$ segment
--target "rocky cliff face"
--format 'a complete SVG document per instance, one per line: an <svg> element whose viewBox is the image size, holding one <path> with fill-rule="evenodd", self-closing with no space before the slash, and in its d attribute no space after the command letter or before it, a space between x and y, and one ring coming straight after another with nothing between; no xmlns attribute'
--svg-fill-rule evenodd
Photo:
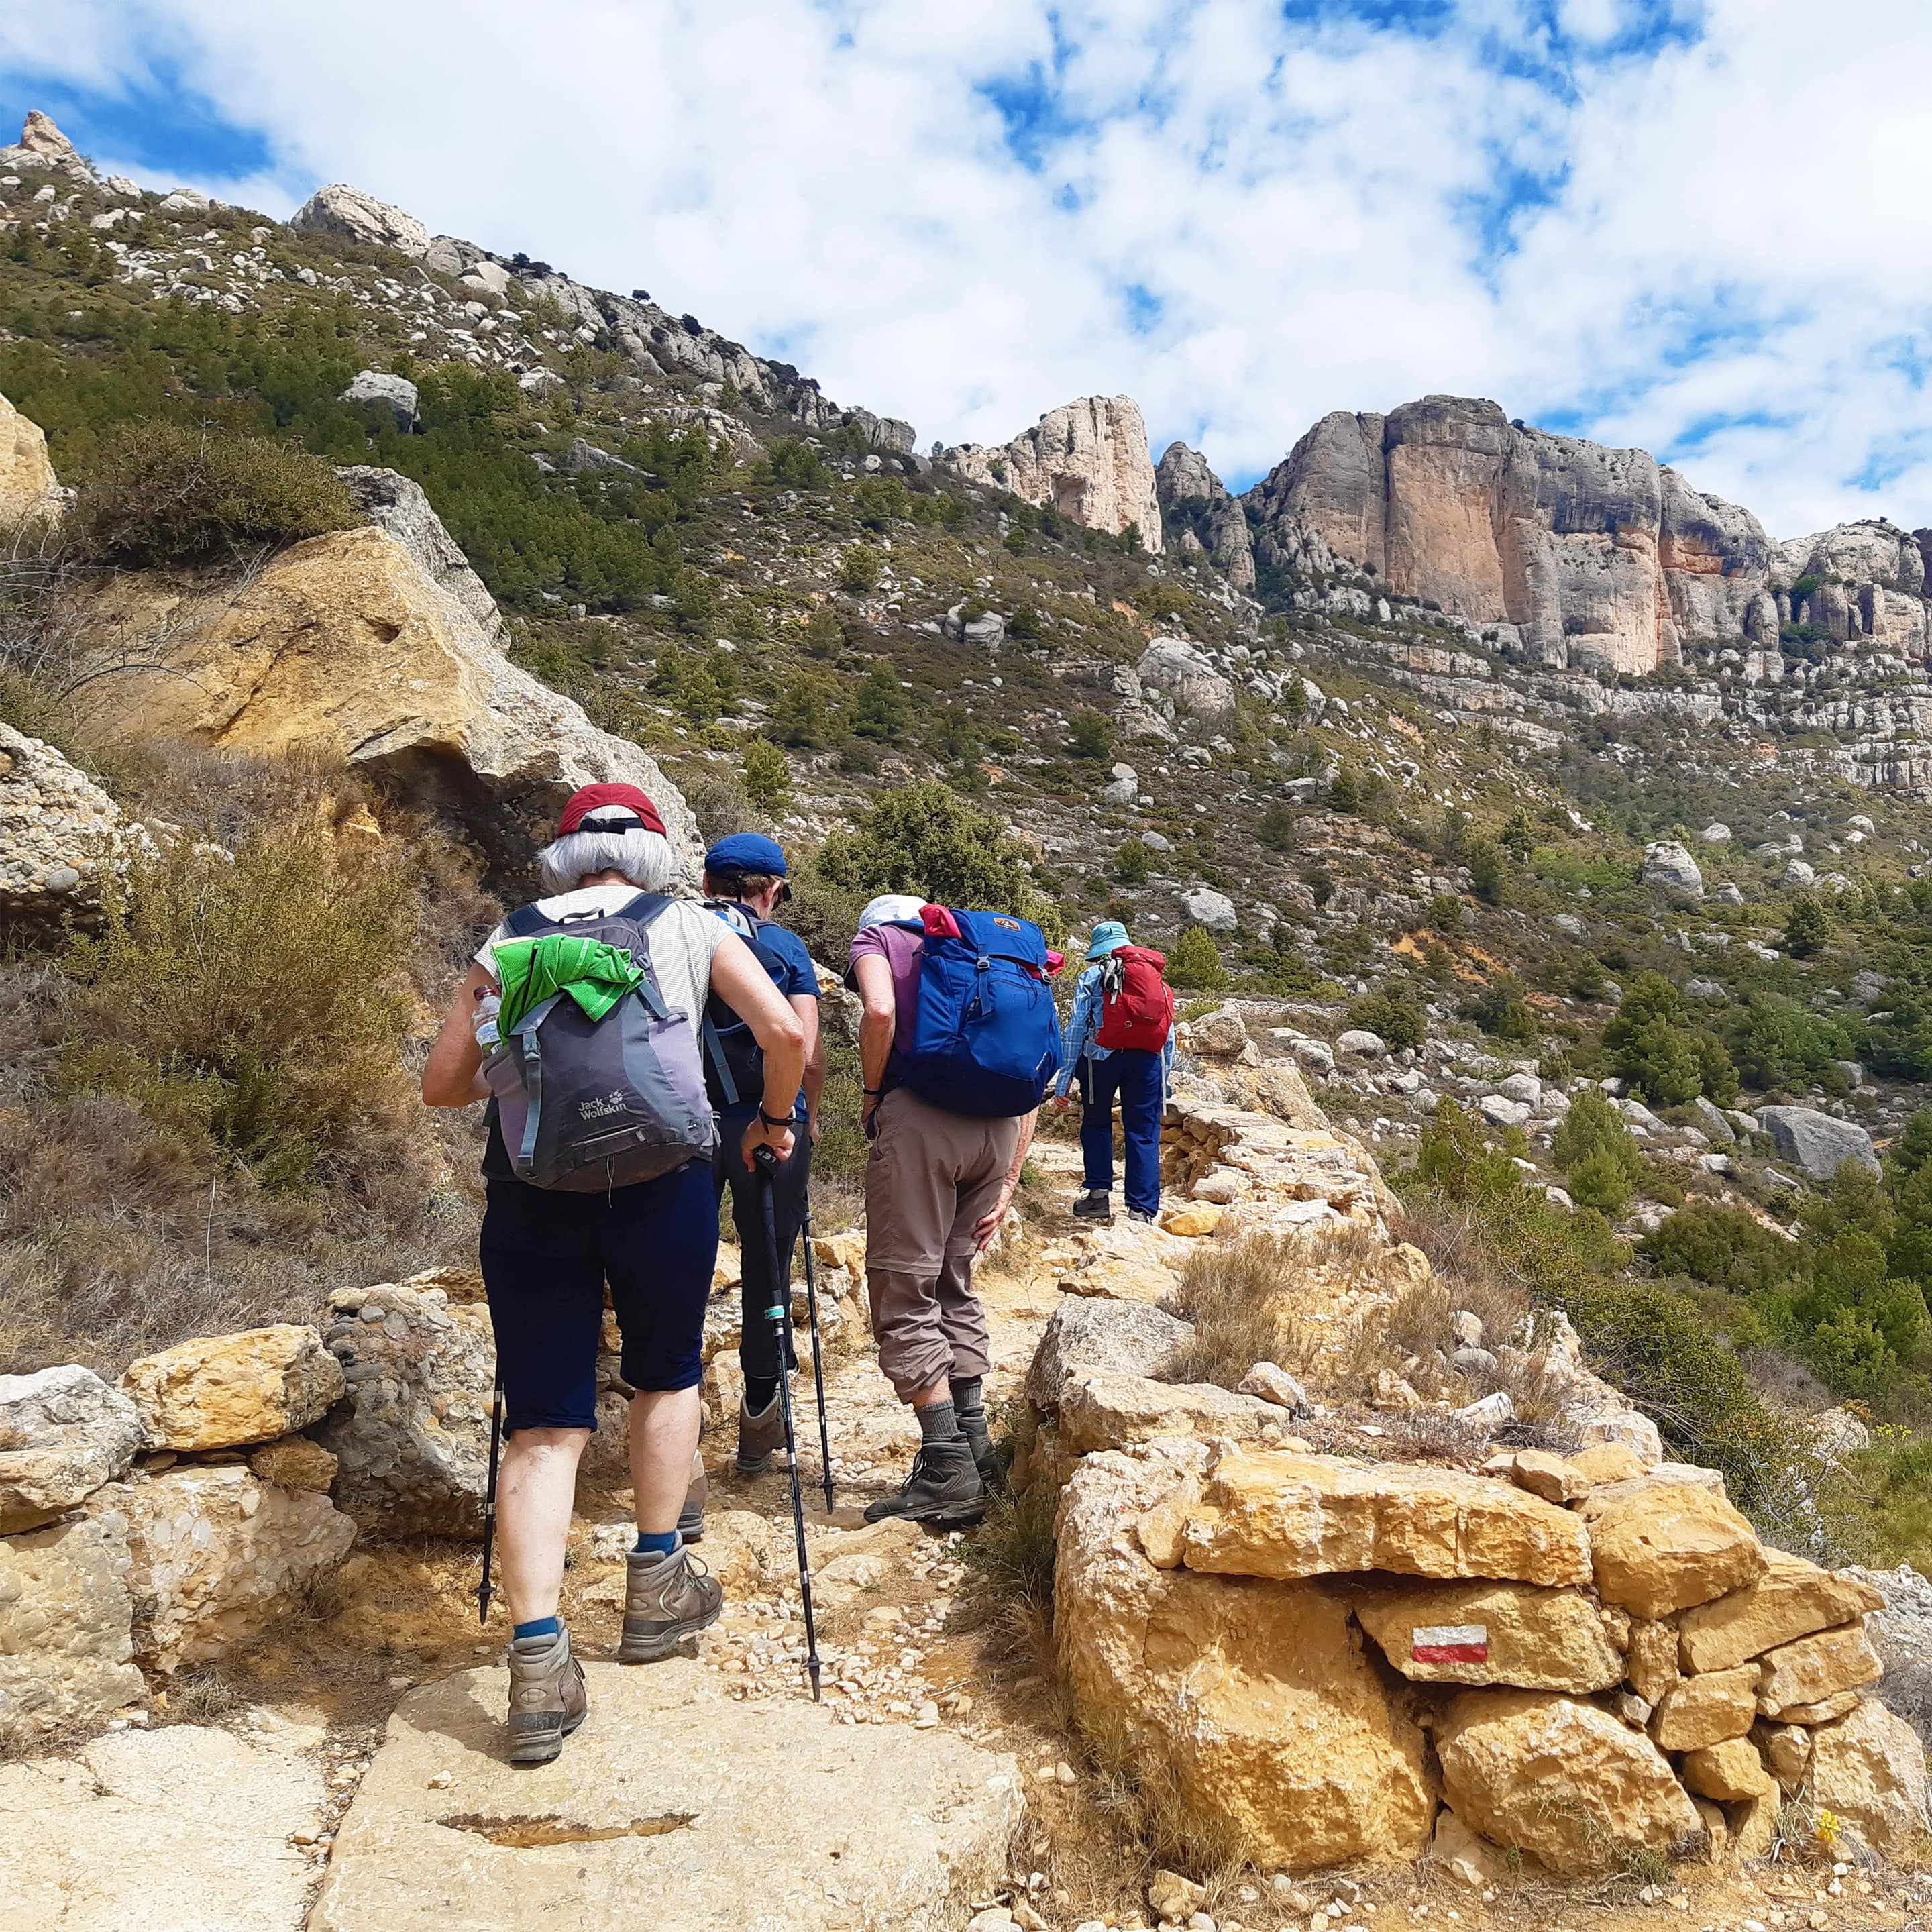
<svg viewBox="0 0 1932 1932"><path fill-rule="evenodd" d="M1156 468L1156 483L1166 542L1186 558L1205 554L1241 590L1252 590L1256 579L1252 543L1246 512L1226 488L1201 453L1177 441L1169 446Z"/></svg>
<svg viewBox="0 0 1932 1932"><path fill-rule="evenodd" d="M1681 661L1690 640L1742 640L1776 553L1750 514L1701 494L1642 450L1617 450L1516 426L1493 402L1432 396L1384 416L1334 413L1322 419L1250 496L1262 526L1263 560L1294 568L1312 538L1381 579L1391 592L1438 604L1547 667L1587 666L1640 673Z"/></svg>
<svg viewBox="0 0 1932 1932"><path fill-rule="evenodd" d="M10 530L26 522L55 513L62 502L59 487L47 454L45 436L38 424L19 412L4 396L0 396L0 532Z"/></svg>
<svg viewBox="0 0 1932 1932"><path fill-rule="evenodd" d="M1036 426L998 448L968 443L940 451L939 458L982 486L1010 492L1027 502L1050 507L1072 523L1117 535L1134 526L1146 550L1158 553L1162 548L1162 522L1146 428L1137 403L1123 397L1084 398L1047 412Z"/></svg>

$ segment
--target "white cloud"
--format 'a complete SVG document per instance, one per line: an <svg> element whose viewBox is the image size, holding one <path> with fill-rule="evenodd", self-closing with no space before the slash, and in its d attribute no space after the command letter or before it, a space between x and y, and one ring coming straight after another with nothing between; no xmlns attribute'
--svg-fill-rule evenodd
<svg viewBox="0 0 1932 1932"><path fill-rule="evenodd" d="M1693 481L1754 508L1780 533L1886 508L1904 523L1932 522L1932 412L1895 346L1932 340L1932 206L1916 192L1931 140L1912 80L1932 57L1932 14L1905 0L1683 0L1676 8L1626 0L1471 0L1428 36L1325 10L1298 22L1262 0L997 0L962 9L869 0L556 1L535 14L507 0L335 0L328 9L236 8L227 0L67 0L55 28L32 9L0 22L0 73L25 101L37 76L99 92L170 74L269 140L277 166L266 178L201 184L284 212L316 181L344 178L410 208L435 229L545 256L588 280L654 295L810 370L836 398L913 419L925 438L1000 440L1074 394L1125 391L1141 400L1156 442L1185 435L1238 481L1264 470L1328 409L1383 409L1431 390L1492 394L1514 414L1683 455ZM1043 110L1013 140L998 100ZM1894 471L1876 494L1856 484L1876 455Z"/></svg>

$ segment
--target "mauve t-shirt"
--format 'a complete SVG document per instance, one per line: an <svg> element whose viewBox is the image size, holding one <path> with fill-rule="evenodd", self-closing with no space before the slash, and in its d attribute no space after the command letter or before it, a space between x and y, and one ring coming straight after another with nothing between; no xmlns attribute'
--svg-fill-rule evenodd
<svg viewBox="0 0 1932 1932"><path fill-rule="evenodd" d="M851 943L850 957L854 968L862 957L875 954L886 958L891 971L896 1002L894 1048L900 1055L910 1052L916 1016L917 999L925 937L924 932L898 926L880 925L860 932Z"/></svg>

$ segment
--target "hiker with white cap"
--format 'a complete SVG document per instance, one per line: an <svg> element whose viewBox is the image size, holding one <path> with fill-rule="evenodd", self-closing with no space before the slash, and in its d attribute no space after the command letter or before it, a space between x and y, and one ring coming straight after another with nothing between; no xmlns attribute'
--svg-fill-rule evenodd
<svg viewBox="0 0 1932 1932"><path fill-rule="evenodd" d="M1060 1062L1060 1029L1048 977L1058 966L1035 924L1018 917L927 905L912 896L885 894L866 905L850 950L850 975L863 1005L860 1030L865 1128L871 1143L866 1181L867 1282L880 1367L919 1420L922 1444L904 1486L867 1508L869 1521L896 1516L944 1528L978 1521L1001 1474L985 1414L982 1384L990 1363L987 1317L970 1285L973 1258L992 1241L1016 1189L1041 1100Z"/></svg>
<svg viewBox="0 0 1932 1932"><path fill-rule="evenodd" d="M718 1221L712 1164L716 1130L699 1056L698 1027L712 990L746 1021L763 1052L763 1090L740 1144L748 1164L764 1148L788 1158L806 1060L805 1028L742 938L702 905L668 897L677 861L655 805L634 785L600 783L574 794L537 866L544 895L495 927L452 1001L421 1078L425 1102L451 1108L490 1100L480 1259L494 1334L508 1441L496 1497L498 1538L514 1627L510 1648L510 1761L531 1764L554 1759L588 1708L584 1682L558 1612L578 1464L597 1424L597 1369L607 1282L622 1343L620 1375L631 1390L628 1438L638 1538L629 1560L619 1663L655 1661L718 1616L723 1594L680 1541L677 1525L698 1440L704 1321L716 1264Z"/></svg>
<svg viewBox="0 0 1932 1932"><path fill-rule="evenodd" d="M1113 1175L1113 1111L1118 1097L1124 1133L1126 1202L1130 1220L1152 1222L1160 1207L1160 1132L1174 1054L1172 994L1164 982L1164 956L1131 944L1126 926L1110 920L1095 926L1085 956L1088 963L1076 984L1073 1007L1066 1030L1066 1063L1059 1076L1052 1106L1057 1114L1067 1110L1070 1078L1078 1073L1082 1107L1082 1133L1084 1191L1072 1205L1075 1215L1096 1220L1109 1219Z"/></svg>

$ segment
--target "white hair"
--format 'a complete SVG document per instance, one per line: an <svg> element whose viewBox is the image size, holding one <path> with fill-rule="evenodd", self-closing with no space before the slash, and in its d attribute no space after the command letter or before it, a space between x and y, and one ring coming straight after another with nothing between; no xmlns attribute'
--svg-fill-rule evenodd
<svg viewBox="0 0 1932 1932"><path fill-rule="evenodd" d="M668 890L677 872L676 854L665 836L640 828L619 831L586 829L562 835L540 850L536 859L543 897L574 890L585 878L615 870L641 891L658 892Z"/></svg>

